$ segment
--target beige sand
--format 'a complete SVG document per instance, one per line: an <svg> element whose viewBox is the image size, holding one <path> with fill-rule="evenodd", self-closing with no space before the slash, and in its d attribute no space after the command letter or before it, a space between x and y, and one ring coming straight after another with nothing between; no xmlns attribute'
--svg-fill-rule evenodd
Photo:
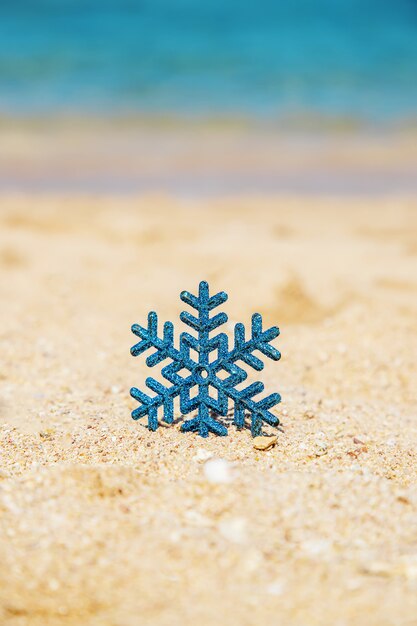
<svg viewBox="0 0 417 626"><path fill-rule="evenodd" d="M417 624L417 422L416 418L417 202L406 198L351 200L274 199L182 201L157 196L131 199L41 197L29 199L15 196L0 200L0 622L2 626L192 626L264 626L397 626ZM247 321L256 309L281 327L281 362L268 364L261 376L269 390L278 390L284 399L278 410L284 429L272 451L256 451L248 431L206 440L179 432L180 423L152 434L130 418L129 386L142 384L148 372L142 361L129 356L131 323L144 321L150 308L159 311L161 320L174 319L182 307L177 296L182 289L194 290L203 277L216 289L229 291L230 332L235 321ZM231 482L208 481L208 456L228 460Z"/></svg>

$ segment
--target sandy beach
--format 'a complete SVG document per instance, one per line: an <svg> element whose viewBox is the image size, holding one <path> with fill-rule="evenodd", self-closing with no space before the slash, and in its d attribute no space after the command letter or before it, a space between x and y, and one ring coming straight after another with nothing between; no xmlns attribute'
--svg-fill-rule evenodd
<svg viewBox="0 0 417 626"><path fill-rule="evenodd" d="M4 0L0 2L0 626L417 626L417 45L416 3L377 0ZM169 360L147 368L148 353L131 355L151 311L157 311L161 338L166 320L176 325L173 347L170 324L165 327L164 346L175 361L181 333L194 331L179 321L202 281L209 282L211 296L224 290L229 296L212 314L228 313L215 333L226 332L206 359L188 337L192 380L200 382L189 393L219 400L221 417L195 402L187 416L184 395L173 407L173 420L151 431L146 418L132 419L142 393L164 400L171 419L171 397L151 377L168 386L161 370ZM235 374L226 394L246 393L246 408L270 405L269 423L251 437L251 416L223 404L218 381ZM185 432L197 408L221 423L228 436ZM256 372L236 356L244 340L266 367ZM275 348L261 343L259 314Z"/></svg>
<svg viewBox="0 0 417 626"><path fill-rule="evenodd" d="M271 626L411 626L417 624L417 423L416 419L417 287L417 201L405 195L360 198L322 197L220 197L189 199L154 194L133 196L3 194L0 200L0 623L5 626ZM143 387L148 371L142 358L131 358L131 323L145 323L148 311L157 310L161 321L171 319L180 333L181 290L195 292L204 278L214 291L228 291L229 334L238 320L248 324L253 311L262 313L267 324L277 324L282 332L275 344L283 354L280 363L269 363L256 378L264 381L268 392L279 391L283 401L275 410L284 428L272 450L256 450L249 432L229 428L229 437L204 439L180 432L181 420L154 433L129 417L136 404L129 396L130 386ZM214 459L224 459L221 476L211 471Z"/></svg>

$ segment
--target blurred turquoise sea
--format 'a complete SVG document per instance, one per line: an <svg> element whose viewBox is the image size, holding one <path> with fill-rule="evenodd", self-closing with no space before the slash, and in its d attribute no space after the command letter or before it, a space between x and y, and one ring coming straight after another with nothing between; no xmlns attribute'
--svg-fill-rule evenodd
<svg viewBox="0 0 417 626"><path fill-rule="evenodd" d="M413 193L417 193L417 0L209 0L0 0L0 191L161 192L187 194L253 193Z"/></svg>
<svg viewBox="0 0 417 626"><path fill-rule="evenodd" d="M254 2L237 0L23 0L1 0L0 5L0 114L21 116L57 113L144 114L209 116L239 114L246 117L274 119L307 115L352 119L379 124L413 120L417 111L417 2L413 0L258 0Z"/></svg>

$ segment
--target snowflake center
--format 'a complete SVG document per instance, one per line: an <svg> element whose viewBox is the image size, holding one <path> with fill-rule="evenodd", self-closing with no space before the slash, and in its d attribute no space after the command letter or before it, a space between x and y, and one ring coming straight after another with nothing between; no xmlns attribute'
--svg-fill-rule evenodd
<svg viewBox="0 0 417 626"><path fill-rule="evenodd" d="M199 365L194 369L194 373L196 380L197 384L207 383L210 375L209 370L207 367Z"/></svg>

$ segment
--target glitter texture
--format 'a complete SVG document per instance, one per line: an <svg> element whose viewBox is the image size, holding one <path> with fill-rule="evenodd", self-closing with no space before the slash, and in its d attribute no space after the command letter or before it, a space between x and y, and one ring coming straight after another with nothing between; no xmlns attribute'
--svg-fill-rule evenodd
<svg viewBox="0 0 417 626"><path fill-rule="evenodd" d="M242 362L254 370L261 371L264 366L263 361L252 353L258 351L267 357L278 361L281 353L269 343L279 335L279 330L276 326L262 330L262 316L256 313L252 316L251 337L246 341L244 324L235 324L233 349L229 350L229 340L225 332L209 337L215 329L227 322L228 318L224 311L210 317L210 311L226 302L228 296L224 291L210 297L208 282L201 281L198 297L186 291L181 292L180 299L198 312L198 317L183 311L180 316L181 321L193 329L196 335L185 332L180 335L179 349L174 348L174 325L170 322L165 322L162 337L158 336L158 318L155 312L149 312L147 329L135 323L131 330L141 340L131 348L131 355L138 356L147 350L154 349L145 362L151 368L166 360L171 362L161 370L163 378L171 384L166 386L150 376L146 380L146 387L156 395L150 396L134 387L130 391L131 396L141 404L132 413L132 418L136 420L148 415L148 429L155 431L158 426L158 409L163 406L163 419L167 424L174 421L174 399L179 396L181 413L185 415L197 411L196 417L184 422L181 427L182 431L194 431L206 438L211 431L218 435L228 435L228 429L218 418L227 416L230 399L234 406L233 422L239 430L244 427L246 414L250 415L252 436L260 435L264 422L272 426L278 426L280 420L269 410L280 402L280 395L275 393L258 400L253 399L264 390L263 382L255 382L242 389L236 389L247 377L247 373L237 362ZM192 397L191 390L197 386L198 393ZM192 358L191 351L197 355L198 361Z"/></svg>

